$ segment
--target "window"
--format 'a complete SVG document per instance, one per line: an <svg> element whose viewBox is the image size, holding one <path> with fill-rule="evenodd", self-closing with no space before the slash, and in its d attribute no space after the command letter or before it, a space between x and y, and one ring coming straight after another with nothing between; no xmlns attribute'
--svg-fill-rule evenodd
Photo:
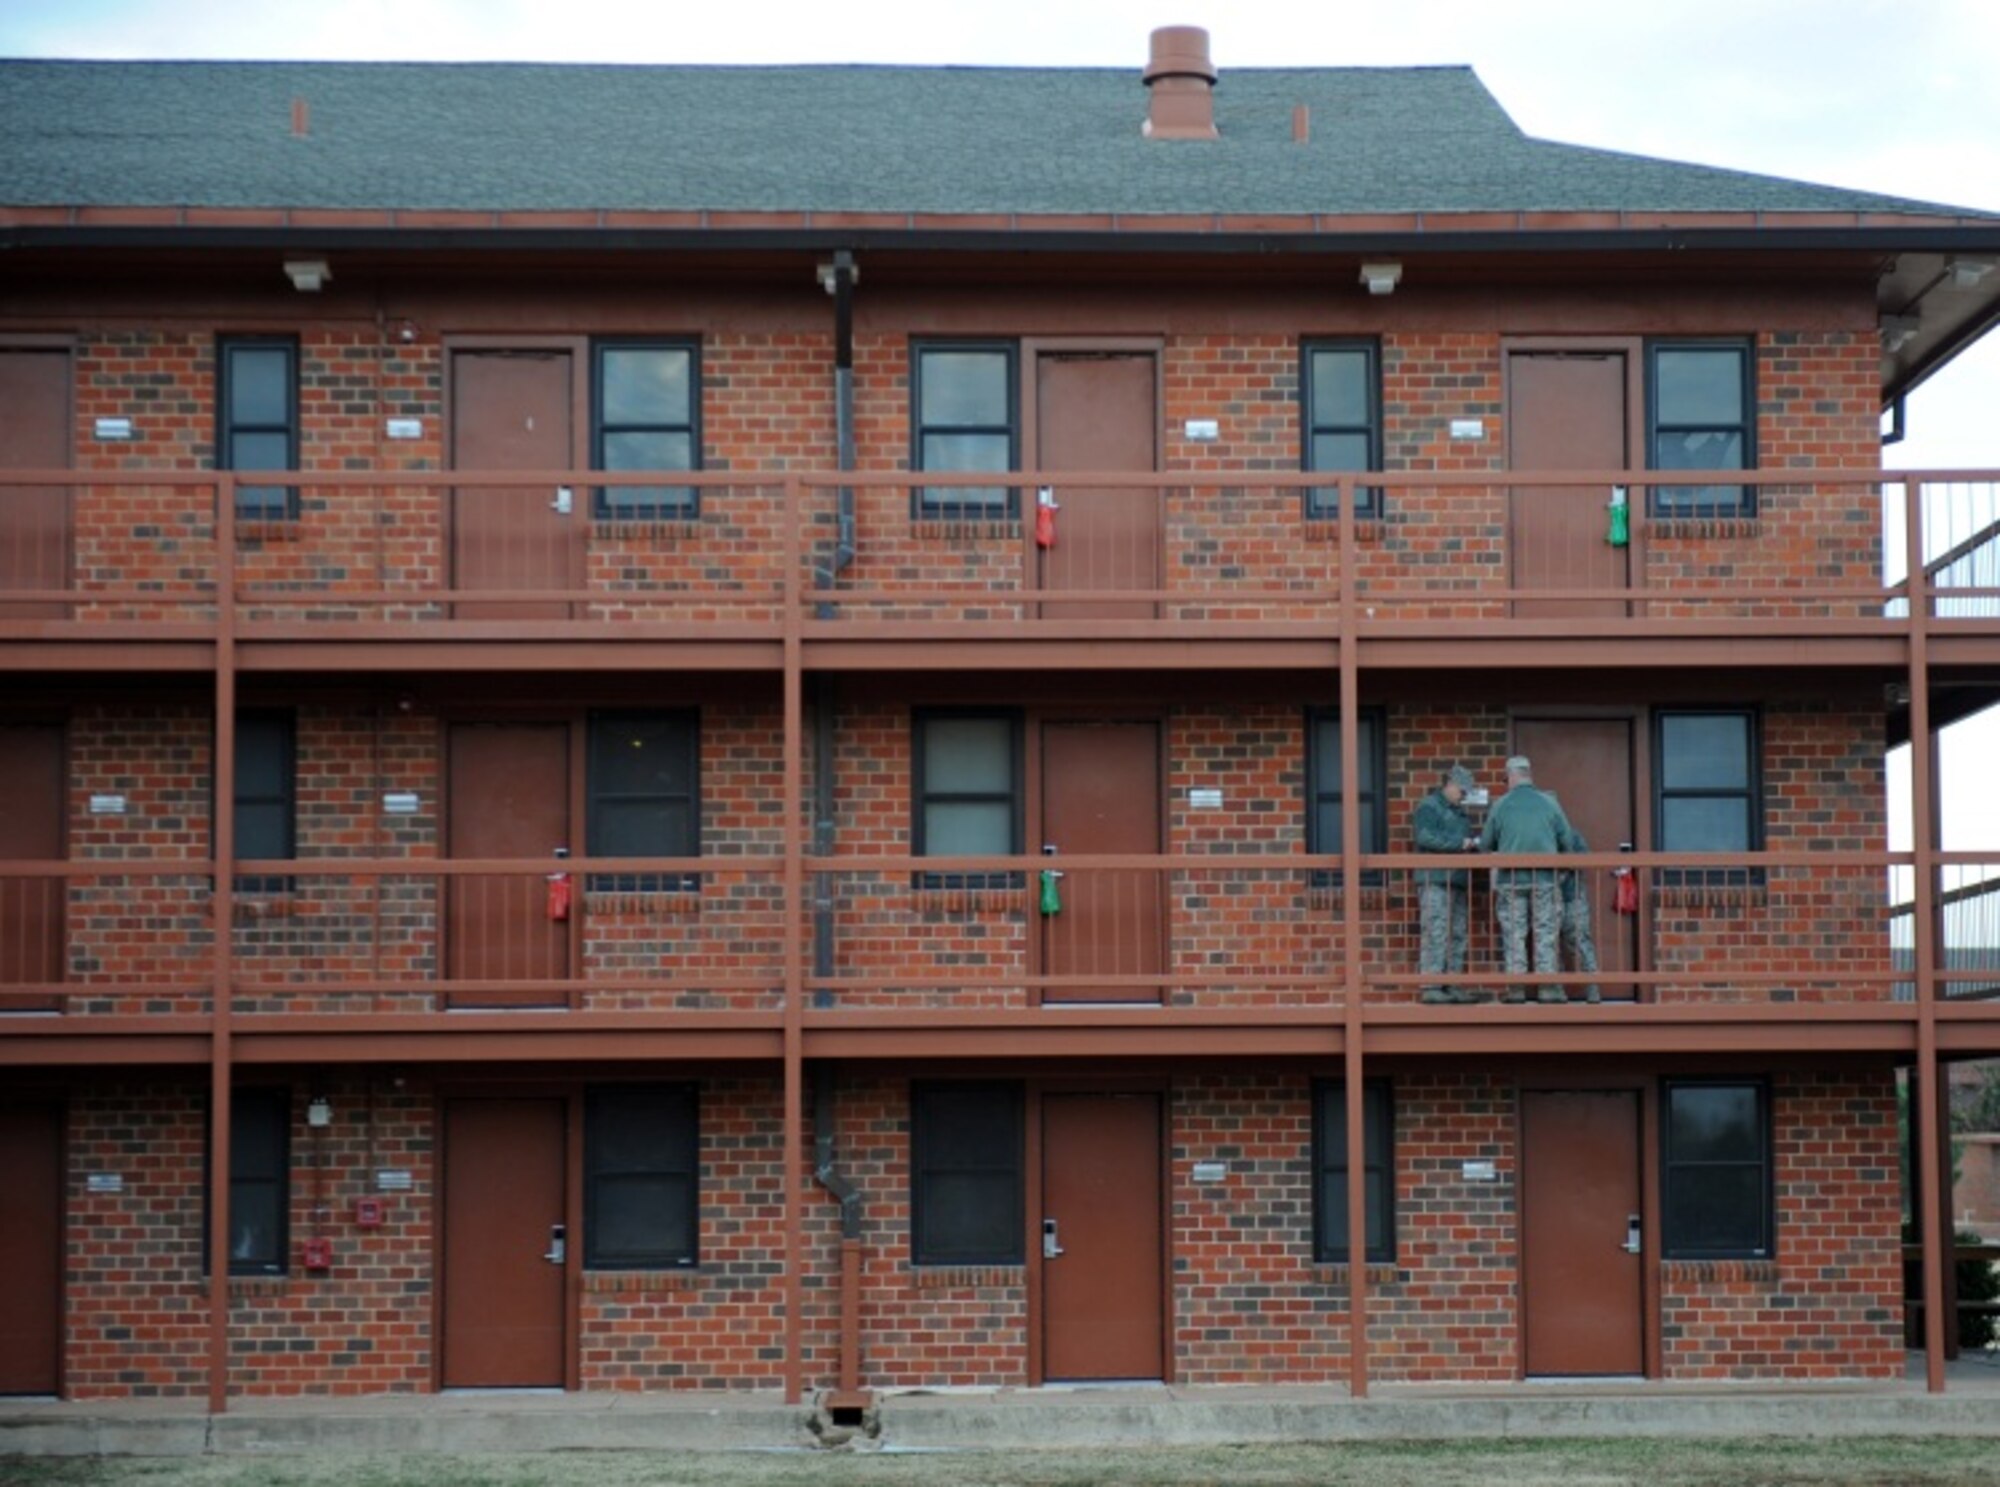
<svg viewBox="0 0 2000 1487"><path fill-rule="evenodd" d="M289 1091L266 1089L235 1089L230 1099L229 1274L234 1275L284 1274L286 1269L289 1193ZM204 1178L203 1271L207 1271L208 1227Z"/></svg>
<svg viewBox="0 0 2000 1487"><path fill-rule="evenodd" d="M1346 1085L1336 1082L1314 1083L1315 1259L1322 1263L1346 1263L1350 1257L1350 1229L1348 1197ZM1366 1199L1367 1203L1366 1260L1371 1263L1392 1263L1395 1253L1393 1134L1391 1091L1386 1083L1367 1082L1363 1090Z"/></svg>
<svg viewBox="0 0 2000 1487"><path fill-rule="evenodd" d="M1382 454L1378 352L1373 342L1307 342L1302 349L1301 392L1304 470L1349 472L1381 470ZM1332 518L1338 515L1337 490L1331 487L1308 490L1305 515L1312 518ZM1380 488L1359 488L1357 492L1356 516L1374 516L1380 513Z"/></svg>
<svg viewBox="0 0 2000 1487"><path fill-rule="evenodd" d="M912 1261L921 1265L1014 1264L1023 1262L1024 1191L1024 1130L1022 1090L1017 1084L920 1084L912 1087Z"/></svg>
<svg viewBox="0 0 2000 1487"><path fill-rule="evenodd" d="M1015 349L1005 343L932 343L915 347L912 403L914 468L925 471L1004 472L1018 467L1018 400ZM1003 487L929 487L918 490L914 515L926 518L1010 519L1014 513L1013 492Z"/></svg>
<svg viewBox="0 0 2000 1487"><path fill-rule="evenodd" d="M1662 711L1655 714L1655 755L1657 762L1655 801L1655 837L1662 852L1710 852L1743 854L1762 850L1762 823L1758 784L1756 718L1749 709L1700 711ZM1752 880L1749 868L1711 870L1665 869L1661 880L1676 883L1739 884Z"/></svg>
<svg viewBox="0 0 2000 1487"><path fill-rule="evenodd" d="M1664 1254L1670 1259L1763 1258L1773 1255L1771 1138L1767 1088L1760 1082L1669 1081L1665 1086L1662 1229Z"/></svg>
<svg viewBox="0 0 2000 1487"><path fill-rule="evenodd" d="M701 463L698 356L696 345L686 341L600 342L593 347L593 467L609 471L699 470ZM594 514L601 518L651 520L688 519L698 514L699 494L693 486L602 487L596 492Z"/></svg>
<svg viewBox="0 0 2000 1487"><path fill-rule="evenodd" d="M226 338L218 343L218 401L217 468L238 471L294 471L299 465L298 346L292 338ZM298 494L296 486L238 485L236 514L241 521L281 521L298 515Z"/></svg>
<svg viewBox="0 0 2000 1487"><path fill-rule="evenodd" d="M694 857L700 855L699 760L699 717L694 711L658 714L596 714L590 719L587 764L587 854L593 858L640 857ZM600 892L649 892L698 888L697 874L595 873L589 887Z"/></svg>
<svg viewBox="0 0 2000 1487"><path fill-rule="evenodd" d="M295 855L295 718L286 712L247 712L238 714L236 730L233 849L237 860L291 860ZM235 879L238 893L279 893L291 890L291 878L240 875Z"/></svg>
<svg viewBox="0 0 2000 1487"><path fill-rule="evenodd" d="M1746 342L1666 342L1649 345L1648 465L1655 470L1729 470L1755 467L1751 347ZM1740 486L1655 486L1651 492L1651 511L1656 516L1745 516L1755 514L1754 487Z"/></svg>
<svg viewBox="0 0 2000 1487"><path fill-rule="evenodd" d="M1338 854L1342 849L1343 818L1340 722L1337 712L1315 709L1307 714L1307 851L1312 854ZM1387 825L1382 798L1382 784L1386 773L1384 720L1379 710L1363 710L1356 719L1360 753L1358 773L1361 851L1380 854L1387 851ZM1338 882L1338 870L1317 872L1314 879L1321 884ZM1378 874L1364 874L1364 881L1380 881Z"/></svg>
<svg viewBox="0 0 2000 1487"><path fill-rule="evenodd" d="M913 828L915 856L1009 856L1021 853L1024 827L1022 756L1022 721L1019 714L919 711L912 716L916 804ZM1004 873L925 874L924 886L947 888L1010 886L1018 875Z"/></svg>
<svg viewBox="0 0 2000 1487"><path fill-rule="evenodd" d="M698 1257L698 1153L697 1092L693 1084L597 1087L587 1091L585 1104L584 1205L585 1266L596 1269L641 1269L694 1266Z"/></svg>

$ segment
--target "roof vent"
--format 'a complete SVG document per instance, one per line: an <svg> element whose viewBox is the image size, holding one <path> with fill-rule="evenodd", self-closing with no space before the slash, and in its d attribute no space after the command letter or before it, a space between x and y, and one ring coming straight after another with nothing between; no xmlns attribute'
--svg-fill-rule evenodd
<svg viewBox="0 0 2000 1487"><path fill-rule="evenodd" d="M1149 114L1141 133L1153 139L1212 139L1218 137L1213 118L1213 87L1218 76L1210 57L1208 30L1193 26L1160 27L1151 33L1150 59L1143 77L1150 91Z"/></svg>

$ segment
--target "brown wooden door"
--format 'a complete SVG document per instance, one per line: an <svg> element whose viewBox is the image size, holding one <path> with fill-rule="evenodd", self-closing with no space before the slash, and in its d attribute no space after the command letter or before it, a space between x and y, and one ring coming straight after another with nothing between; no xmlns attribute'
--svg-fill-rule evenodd
<svg viewBox="0 0 2000 1487"><path fill-rule="evenodd" d="M1531 1376L1639 1376L1644 1372L1641 1256L1626 1247L1631 1227L1640 1216L1639 1097L1633 1090L1524 1092L1522 1096L1521 1254L1526 1373Z"/></svg>
<svg viewBox="0 0 2000 1487"><path fill-rule="evenodd" d="M1156 854L1162 850L1159 726L1156 722L1047 722L1041 738L1042 849L1052 868L1066 873L1058 882L1060 912L1042 915L1042 963L1048 976L1158 977L1165 965L1163 879L1158 868L1065 870L1064 857L1085 854ZM1049 988L1046 1002L1158 1002L1159 984L1107 984Z"/></svg>
<svg viewBox="0 0 2000 1487"><path fill-rule="evenodd" d="M62 728L51 724L0 724L0 860L61 861L65 854L63 835L64 777ZM59 995L11 990L17 987L54 985L64 980L66 884L62 878L0 875L0 1011L60 1011Z"/></svg>
<svg viewBox="0 0 2000 1487"><path fill-rule="evenodd" d="M0 350L0 470L57 469L70 466L70 363L67 353L57 350ZM0 485L0 595L9 590L64 590L68 588L70 540L69 493L65 487ZM59 602L0 602L0 621L63 617L66 607Z"/></svg>
<svg viewBox="0 0 2000 1487"><path fill-rule="evenodd" d="M570 847L570 731L567 724L458 724L450 727L448 856L459 859L542 859L557 869L556 850ZM548 872L479 875L451 879L449 894L447 973L453 982L509 981L542 983L513 990L452 990L452 1007L563 1005L567 999L571 929L581 912L580 885L573 885L568 919L551 917Z"/></svg>
<svg viewBox="0 0 2000 1487"><path fill-rule="evenodd" d="M62 1308L62 1120L60 1107L52 1103L0 1103L0 1386L0 1395L54 1395L59 1391Z"/></svg>
<svg viewBox="0 0 2000 1487"><path fill-rule="evenodd" d="M1154 1093L1053 1095L1043 1097L1042 1317L1043 1377L1048 1380L1155 1379L1162 1377L1164 1357L1163 1261L1160 1100Z"/></svg>
<svg viewBox="0 0 2000 1487"><path fill-rule="evenodd" d="M1037 466L1053 472L1152 472L1157 466L1156 362L1150 353L1043 353L1036 358ZM1158 589L1160 582L1162 537L1159 494L1149 486L1059 489L1055 545L1038 551L1041 588L1052 591ZM1083 619L1152 618L1158 606L1145 600L1094 604L1044 602L1043 616Z"/></svg>
<svg viewBox="0 0 2000 1487"><path fill-rule="evenodd" d="M1515 352L1509 356L1508 429L1510 467L1518 471L1621 470L1628 466L1626 356L1620 352L1568 353ZM1512 584L1518 589L1624 589L1631 584L1627 549L1607 543L1609 487L1515 487L1510 496L1509 538ZM1628 610L1623 600L1521 600L1515 601L1515 614L1525 617L1623 616Z"/></svg>
<svg viewBox="0 0 2000 1487"><path fill-rule="evenodd" d="M568 1260L551 1260L565 1217L566 1104L560 1099L459 1099L446 1104L443 1161L442 1383L446 1387L562 1387L565 1382L565 1280Z"/></svg>
<svg viewBox="0 0 2000 1487"><path fill-rule="evenodd" d="M1636 841L1631 720L1613 719L1517 719L1514 724L1515 750L1533 760L1537 785L1557 795L1566 815L1587 840L1593 852L1616 852L1622 844ZM1616 913L1613 907L1613 880L1609 869L1583 869L1579 874L1579 888L1587 894L1604 997L1629 1000L1637 996L1634 984L1618 981L1616 973L1639 969L1638 916ZM1569 987L1570 998L1577 999L1580 988ZM1579 968L1565 962L1565 971Z"/></svg>
<svg viewBox="0 0 2000 1487"><path fill-rule="evenodd" d="M573 356L565 350L456 351L452 360L452 463L456 470L568 470L576 465ZM461 486L452 493L453 579L459 591L574 590L584 584L589 490L573 488L567 513L557 510L557 486L521 488ZM459 602L457 616L478 619L565 618L571 607L561 602Z"/></svg>

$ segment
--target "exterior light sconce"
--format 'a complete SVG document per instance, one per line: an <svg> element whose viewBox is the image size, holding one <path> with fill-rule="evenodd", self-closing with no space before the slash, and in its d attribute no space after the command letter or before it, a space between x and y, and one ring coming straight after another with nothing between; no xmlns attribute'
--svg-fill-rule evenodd
<svg viewBox="0 0 2000 1487"><path fill-rule="evenodd" d="M1880 319L1879 325L1882 347L1885 353L1894 354L1900 351L1919 333L1920 319L1916 313L1904 314L1884 314Z"/></svg>
<svg viewBox="0 0 2000 1487"><path fill-rule="evenodd" d="M332 1121L332 1112L330 1102L324 1095L312 1097L307 1106L307 1123L310 1128L328 1128Z"/></svg>
<svg viewBox="0 0 2000 1487"><path fill-rule="evenodd" d="M1946 260L1946 269L1954 289L1974 289L1996 266L1996 259L1990 258L1954 256Z"/></svg>
<svg viewBox="0 0 2000 1487"><path fill-rule="evenodd" d="M283 270L295 289L301 292L317 292L332 278L329 264L323 259L286 259L283 265Z"/></svg>
<svg viewBox="0 0 2000 1487"><path fill-rule="evenodd" d="M1366 286L1370 295L1385 296L1394 292L1402 277L1403 267L1399 262L1365 262L1360 265L1359 282Z"/></svg>

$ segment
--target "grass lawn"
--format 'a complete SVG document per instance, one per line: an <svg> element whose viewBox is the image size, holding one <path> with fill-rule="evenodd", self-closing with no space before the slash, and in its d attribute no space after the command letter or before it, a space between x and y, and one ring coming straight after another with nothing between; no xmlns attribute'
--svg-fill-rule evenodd
<svg viewBox="0 0 2000 1487"><path fill-rule="evenodd" d="M0 1483L10 1487L507 1487L859 1487L934 1484L940 1487L1181 1487L1255 1483L1257 1487L1543 1487L1733 1487L1737 1484L1796 1484L1800 1487L1902 1487L1906 1484L2000 1484L2000 1416L1994 1438L1691 1441L1623 1440L1207 1447L1029 1452L669 1454L625 1451L530 1455L245 1457L103 1460L0 1458Z"/></svg>

